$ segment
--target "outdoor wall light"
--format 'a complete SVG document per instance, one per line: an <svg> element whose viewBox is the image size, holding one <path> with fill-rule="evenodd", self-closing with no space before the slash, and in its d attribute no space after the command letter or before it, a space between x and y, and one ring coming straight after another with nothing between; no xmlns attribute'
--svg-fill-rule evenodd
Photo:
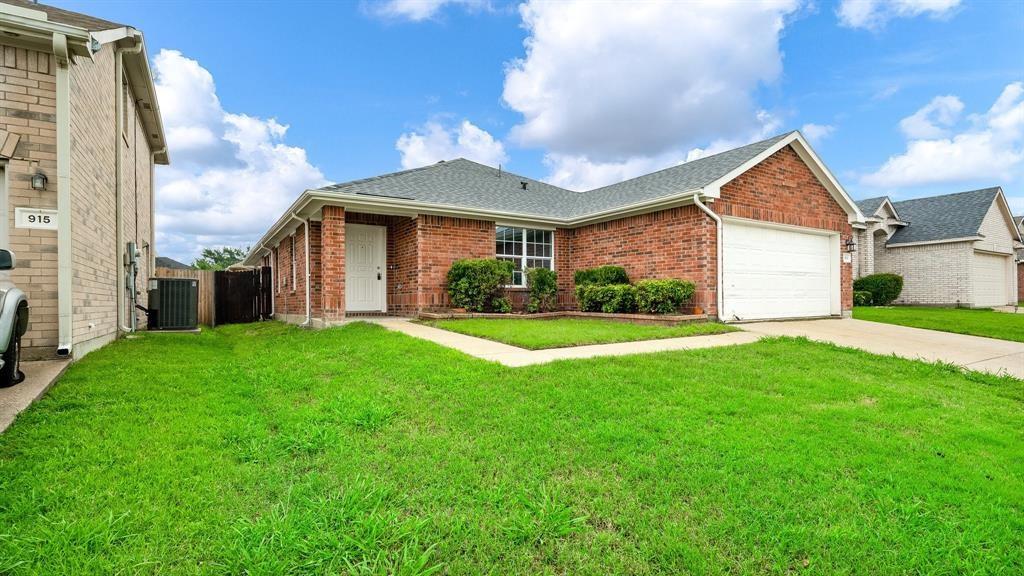
<svg viewBox="0 0 1024 576"><path fill-rule="evenodd" d="M47 176L41 172L37 172L31 176L31 188L38 191L42 191L46 189L48 180Z"/></svg>
<svg viewBox="0 0 1024 576"><path fill-rule="evenodd" d="M852 253L856 251L856 244L852 238L848 238L845 243L845 248L847 253Z"/></svg>

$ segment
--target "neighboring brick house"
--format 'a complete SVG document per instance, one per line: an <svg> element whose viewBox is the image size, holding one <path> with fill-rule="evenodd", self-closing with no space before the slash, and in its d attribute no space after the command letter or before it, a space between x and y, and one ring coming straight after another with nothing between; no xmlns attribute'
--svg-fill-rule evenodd
<svg viewBox="0 0 1024 576"><path fill-rule="evenodd" d="M1017 303L1024 301L1024 248L1015 250L1016 260L1017 292ZM1024 239L1024 216L1014 216L1013 219L1018 233Z"/></svg>
<svg viewBox="0 0 1024 576"><path fill-rule="evenodd" d="M29 329L22 342L25 357L79 356L115 338L119 331L130 331L141 322L133 303L146 304L146 281L153 267L153 165L168 163L162 125L142 34L130 27L27 1L1 0L0 9L0 153L0 245L11 248L19 261L10 278L27 293L31 308ZM129 247L134 247L139 257L129 254Z"/></svg>
<svg viewBox="0 0 1024 576"><path fill-rule="evenodd" d="M690 308L729 320L846 315L852 304L852 226L863 224L860 211L797 131L790 133L592 191L575 192L462 159L304 192L253 248L244 264L273 267L275 316L290 322L328 325L356 313L416 314L420 310L449 306L444 280L453 261L462 258L500 258L515 263L514 304L521 308L525 299L524 268L545 267L558 271L559 305L573 308L573 271L603 264L623 265L632 278L678 278L693 281L697 289Z"/></svg>
<svg viewBox="0 0 1024 576"><path fill-rule="evenodd" d="M999 306L1016 303L1019 283L1014 251L1021 246L1021 237L1001 188L997 187L897 202L884 197L861 200L858 204L867 221L867 226L857 234L859 247L855 273L857 277L884 272L900 274L904 280L903 292L895 303L946 306L981 307Z"/></svg>

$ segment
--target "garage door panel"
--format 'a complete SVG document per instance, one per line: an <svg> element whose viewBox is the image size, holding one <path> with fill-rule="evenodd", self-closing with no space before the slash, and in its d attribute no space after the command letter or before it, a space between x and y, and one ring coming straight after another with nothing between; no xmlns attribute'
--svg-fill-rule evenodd
<svg viewBox="0 0 1024 576"><path fill-rule="evenodd" d="M985 307L1006 305L1013 300L1009 294L1009 272L1011 256L976 252L974 256L973 271L974 306Z"/></svg>
<svg viewBox="0 0 1024 576"><path fill-rule="evenodd" d="M833 300L832 259L839 256L832 253L832 238L826 235L752 225L727 222L724 229L723 248L723 273L725 318L746 320L778 318L827 316L831 313Z"/></svg>

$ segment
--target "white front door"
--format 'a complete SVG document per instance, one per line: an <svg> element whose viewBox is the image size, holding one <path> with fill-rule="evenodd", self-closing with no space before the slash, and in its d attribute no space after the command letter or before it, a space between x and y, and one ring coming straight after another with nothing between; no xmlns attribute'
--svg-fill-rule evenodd
<svg viewBox="0 0 1024 576"><path fill-rule="evenodd" d="M830 316L840 313L839 288L839 258L838 235L829 233L748 222L726 220L723 230L723 321Z"/></svg>
<svg viewBox="0 0 1024 576"><path fill-rule="evenodd" d="M979 252L974 252L973 281L974 294L973 306L979 307L1005 306L1013 300L1008 294L1009 283L1008 274L1012 261L1010 255L1001 255Z"/></svg>
<svg viewBox="0 0 1024 576"><path fill-rule="evenodd" d="M380 226L345 224L345 295L347 312L386 312L386 227Z"/></svg>

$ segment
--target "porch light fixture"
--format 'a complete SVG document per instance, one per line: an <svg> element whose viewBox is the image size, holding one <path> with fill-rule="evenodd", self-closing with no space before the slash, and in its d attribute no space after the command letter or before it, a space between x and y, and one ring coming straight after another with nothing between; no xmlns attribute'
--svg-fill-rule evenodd
<svg viewBox="0 0 1024 576"><path fill-rule="evenodd" d="M42 191L46 190L48 179L44 173L40 172L37 172L31 176L31 187L33 190Z"/></svg>
<svg viewBox="0 0 1024 576"><path fill-rule="evenodd" d="M845 248L847 253L852 253L856 251L856 244L852 238L848 238L845 243Z"/></svg>

